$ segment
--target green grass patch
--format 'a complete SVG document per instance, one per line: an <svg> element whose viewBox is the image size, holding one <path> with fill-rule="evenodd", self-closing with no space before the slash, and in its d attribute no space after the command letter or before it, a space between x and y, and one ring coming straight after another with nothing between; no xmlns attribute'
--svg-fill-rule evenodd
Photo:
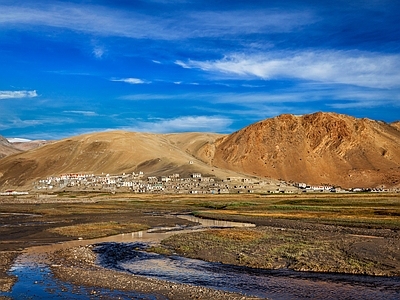
<svg viewBox="0 0 400 300"><path fill-rule="evenodd" d="M152 246L146 249L147 253L148 252L156 253L161 255L165 255L168 256L173 254L173 252L171 250L161 246Z"/></svg>
<svg viewBox="0 0 400 300"><path fill-rule="evenodd" d="M319 206L301 205L272 205L267 208L267 209L273 211L275 210L280 211L320 211L335 212L339 212L343 211L339 208L323 206Z"/></svg>
<svg viewBox="0 0 400 300"><path fill-rule="evenodd" d="M194 204L195 206L202 207L210 209L233 209L246 207L255 206L257 205L257 203L251 202L202 202Z"/></svg>

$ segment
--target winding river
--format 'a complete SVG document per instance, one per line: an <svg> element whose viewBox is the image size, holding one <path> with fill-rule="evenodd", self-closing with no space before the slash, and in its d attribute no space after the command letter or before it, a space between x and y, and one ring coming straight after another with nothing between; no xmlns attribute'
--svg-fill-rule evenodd
<svg viewBox="0 0 400 300"><path fill-rule="evenodd" d="M10 293L0 293L0 296L6 296L16 299L91 299L94 290L58 281L53 276L44 258L46 253L60 249L90 244L96 244L95 250L98 254L99 261L104 267L143 276L166 280L181 283L185 283L246 294L263 298L278 299L400 299L400 277L380 277L353 275L297 272L287 270L271 271L254 269L207 262L175 256L168 257L139 250L153 243L158 243L170 235L213 227L244 227L255 226L250 224L199 219L192 216L179 216L201 224L190 229L180 228L163 228L91 240L73 241L57 244L29 248L23 254L19 256L9 273L18 276L18 280ZM130 292L101 289L102 296L114 299L154 299L154 296ZM117 259L113 254L116 248L121 252L128 253Z"/></svg>

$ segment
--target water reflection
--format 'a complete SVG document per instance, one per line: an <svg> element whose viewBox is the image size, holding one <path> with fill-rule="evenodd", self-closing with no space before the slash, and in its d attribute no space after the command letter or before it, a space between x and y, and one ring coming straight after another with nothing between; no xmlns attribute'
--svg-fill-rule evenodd
<svg viewBox="0 0 400 300"><path fill-rule="evenodd" d="M160 298L153 295L144 294L135 292L117 291L113 290L83 287L59 281L55 279L49 269L46 265L33 263L29 264L21 264L18 262L9 272L18 277L18 281L13 288L11 292L7 293L0 293L0 296L5 296L15 300L25 299L38 300L49 299L53 300L66 299L85 300L94 298L111 299L121 299L125 300L132 299L155 300Z"/></svg>
<svg viewBox="0 0 400 300"><path fill-rule="evenodd" d="M207 228L212 228L219 227L217 228L238 227L254 227L254 224L235 222L212 220L204 219L188 215L177 215L179 217L199 224L197 226L185 227L178 225L174 227L160 227L147 230L117 235L101 238L82 240L76 240L41 246L37 246L31 247L25 250L25 253L30 254L40 254L52 252L62 249L66 249L91 244L96 244L106 242L119 242L124 243L135 242L158 243L162 240L174 234L192 232L199 230L203 230Z"/></svg>
<svg viewBox="0 0 400 300"><path fill-rule="evenodd" d="M350 275L295 272L287 270L283 271L270 271L205 262L200 260L190 259L177 256L166 257L162 255L141 251L146 245L135 243L129 244L106 243L97 245L95 251L99 253L100 262L106 267L139 275L161 279L180 283L184 283L218 289L271 299L396 299L400 299L400 278L394 278Z"/></svg>
<svg viewBox="0 0 400 300"><path fill-rule="evenodd" d="M216 228L214 227L222 228L243 227L255 227L255 224L227 221L220 220L206 219L199 218L192 215L179 215L178 217L197 223L201 224L202 227L209 227Z"/></svg>
<svg viewBox="0 0 400 300"><path fill-rule="evenodd" d="M177 225L174 227L162 227L149 230L117 235L108 237L85 240L75 240L66 242L27 248L18 258L9 273L18 277L18 280L13 287L12 292L0 292L0 296L6 296L15 299L88 299L88 295L92 294L92 290L79 287L57 281L50 272L48 266L47 254L58 250L65 249L92 244L116 242L123 244L128 244L134 242L141 242L145 245L156 243L174 234L179 233L191 232L211 227L240 227L255 226L244 223L206 220L186 215L178 216L199 224L200 225L188 228ZM101 295L109 296L109 299L156 299L151 295L143 295L136 293L117 292L117 291L112 292L106 289L101 289ZM159 294L157 299L161 299Z"/></svg>
<svg viewBox="0 0 400 300"><path fill-rule="evenodd" d="M154 230L142 231L97 239L87 240L79 240L56 244L29 248L17 260L10 273L18 276L18 280L13 289L10 293L0 293L0 296L6 296L16 299L87 299L92 290L57 281L48 270L46 259L46 253L62 249L91 244L97 244L96 250L99 254L101 263L106 267L120 270L125 272L177 282L186 283L274 299L371 299L375 300L384 299L400 299L400 277L387 278L368 276L354 276L350 275L309 273L288 271L269 271L225 265L184 258L177 256L168 257L141 251L151 243L158 243L162 240L176 233L193 232L193 229L176 226L171 228L158 228ZM194 228L198 231L208 227L252 227L252 224L200 219L192 216L181 216L186 219L198 223ZM153 296L122 292L97 289L101 294L106 296L110 299L132 299L153 299Z"/></svg>

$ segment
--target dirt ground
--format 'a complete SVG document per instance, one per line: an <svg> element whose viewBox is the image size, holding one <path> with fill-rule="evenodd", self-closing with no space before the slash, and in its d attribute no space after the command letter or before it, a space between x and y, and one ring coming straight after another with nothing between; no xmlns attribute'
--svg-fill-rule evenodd
<svg viewBox="0 0 400 300"><path fill-rule="evenodd" d="M171 216L161 216L156 213L137 211L110 213L88 213L63 215L41 214L41 215L32 213L32 203L18 205L17 212L13 212L8 209L11 212L4 212L4 205L0 216L0 291L9 291L16 279L6 273L10 268L16 257L26 248L30 247L55 243L71 240L76 238L64 236L49 232L49 229L72 225L99 222L117 221L121 223L134 221L136 223L144 224L150 227L157 227L181 225L189 225L193 223L191 222Z"/></svg>
<svg viewBox="0 0 400 300"><path fill-rule="evenodd" d="M101 213L97 214L88 213L80 215L53 216L21 215L4 214L0 216L0 251L18 251L27 247L46 244L55 243L72 239L64 236L49 232L48 229L79 224L115 221L122 223L133 221L136 223L148 225L150 227L158 227L191 224L191 222L180 219L167 216L159 216L145 215L141 212L124 212L122 213L111 213L105 214Z"/></svg>
<svg viewBox="0 0 400 300"><path fill-rule="evenodd" d="M157 216L148 216L140 213L133 212L131 213L107 214L94 214L76 215L65 217L61 219L57 216L20 215L0 215L0 254L0 284L0 288L5 285L2 280L8 276L4 273L7 271L19 252L28 247L48 244L71 240L72 238L51 233L47 229L70 225L103 221L108 221L117 220L121 222L133 220L138 223L145 224L150 227L169 226L191 224L191 222L176 218Z"/></svg>
<svg viewBox="0 0 400 300"><path fill-rule="evenodd" d="M258 227L250 229L213 230L200 233L178 234L163 242L164 247L184 256L231 264L270 269L288 268L301 271L338 272L357 274L400 276L400 228L362 225L358 226L344 226L298 220L267 217L255 217L240 215L219 215L219 219L254 223ZM50 203L36 202L32 200L15 204L11 200L0 200L0 291L6 291L11 288L16 279L6 273L19 253L27 247L54 243L75 239L49 231L49 229L81 224L104 222L132 222L145 225L151 228L158 227L194 224L189 221L177 218L172 214L187 212L194 207L178 203L180 199L172 199L168 204L142 201L127 204L93 203L86 206L80 203L81 199L71 199L71 204ZM90 249L86 249L83 254L71 262L69 252L58 252L52 258L55 266L63 261L62 266L53 267L54 274L62 279L81 285L106 287L111 278L118 278L118 287L149 292L156 291L170 299L240 299L238 295L209 291L205 289L190 289L184 286L136 278L113 271L102 269L86 259ZM189 202L198 210L198 205L192 197ZM212 218L218 218L218 214L214 214Z"/></svg>

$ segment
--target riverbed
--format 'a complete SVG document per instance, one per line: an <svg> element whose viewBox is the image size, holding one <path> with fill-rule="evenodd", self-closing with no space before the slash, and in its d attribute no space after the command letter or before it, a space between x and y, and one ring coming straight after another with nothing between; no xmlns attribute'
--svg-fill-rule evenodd
<svg viewBox="0 0 400 300"><path fill-rule="evenodd" d="M95 287L62 281L53 275L52 269L60 267L49 259L49 254L65 249L73 249L79 247L86 247L87 253L93 252L97 254L96 264L106 269L117 271L125 275L136 276L180 284L191 285L262 298L277 299L400 299L400 277L385 277L299 272L284 270L271 271L206 262L200 260L184 258L176 255L168 256L145 252L146 247L157 244L162 240L174 234L209 228L234 227L244 227L255 226L251 224L199 219L192 216L181 216L202 224L189 229L178 226L171 228L158 228L151 230L119 235L100 239L88 240L80 240L44 246L28 248L17 260L9 272L19 277L11 292L0 294L15 299L90 299L99 296L110 299L170 299L157 292L153 293L114 288ZM72 259L83 260L77 253Z"/></svg>

